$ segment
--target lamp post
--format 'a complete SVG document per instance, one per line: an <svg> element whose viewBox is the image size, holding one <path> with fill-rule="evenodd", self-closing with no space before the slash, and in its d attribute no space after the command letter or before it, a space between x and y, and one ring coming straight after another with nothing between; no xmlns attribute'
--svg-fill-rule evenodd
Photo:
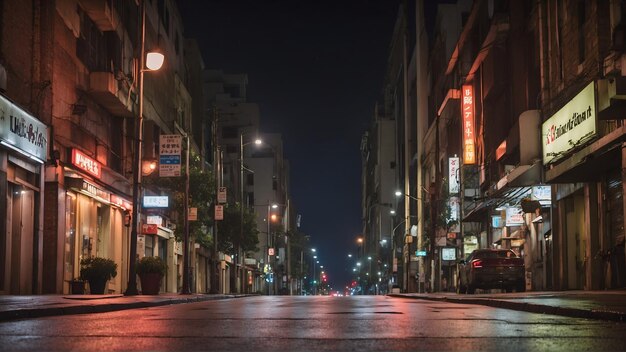
<svg viewBox="0 0 626 352"><path fill-rule="evenodd" d="M141 27L139 68L138 71L139 76L138 85L138 114L134 132L134 153L132 169L133 171L133 207L131 219L131 232L129 254L129 271L128 284L124 295L137 295L136 268L137 241L139 221L141 207L139 197L141 182L142 138L143 140L143 113L144 71L155 71L161 68L164 58L163 54L152 52L146 54L145 49L146 16L145 1L141 1Z"/></svg>
<svg viewBox="0 0 626 352"><path fill-rule="evenodd" d="M239 259L239 264L241 268L237 268L236 273L238 277L240 274L239 272L244 266L242 251L241 244L243 240L244 236L243 232L244 222L244 183L243 179L244 173L244 166L243 162L244 158L244 146L252 143L253 142L245 143L243 141L244 132L240 132L240 198L240 236L239 243L237 251L237 255ZM238 278L237 283L243 286L244 278ZM253 143L259 145L263 142L257 138Z"/></svg>
<svg viewBox="0 0 626 352"><path fill-rule="evenodd" d="M417 217L418 230L417 237L417 242L416 247L418 250L422 250L423 244L421 233L421 223L420 225L421 218ZM423 198L413 196L398 190L394 192L397 198L403 196L407 198L411 199L419 203L423 201ZM404 239L408 247L409 246L408 254L407 273L407 293L408 291L408 284L409 274L408 272L410 268L411 251L410 249L412 241L408 241L409 239L408 237ZM419 255L418 260L418 265L417 274L420 275L424 275L423 261L423 257ZM420 285L421 276L419 276L417 284L417 291L420 292L421 290L421 283ZM437 255L436 254L434 249L434 245L431 243L432 251L431 249L431 254L433 257ZM434 233L435 225L433 225L433 234L431 234L431 242L435 241L434 240ZM405 214L406 218L404 222L407 222L409 218L414 216ZM431 223L435 224L434 219Z"/></svg>

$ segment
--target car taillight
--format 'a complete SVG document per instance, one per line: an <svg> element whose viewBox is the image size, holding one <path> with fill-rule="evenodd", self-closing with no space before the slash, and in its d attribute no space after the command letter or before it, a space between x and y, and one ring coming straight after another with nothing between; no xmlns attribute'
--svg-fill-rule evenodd
<svg viewBox="0 0 626 352"><path fill-rule="evenodd" d="M472 263L472 267L475 268L482 268L482 262L481 260L477 260L473 262Z"/></svg>

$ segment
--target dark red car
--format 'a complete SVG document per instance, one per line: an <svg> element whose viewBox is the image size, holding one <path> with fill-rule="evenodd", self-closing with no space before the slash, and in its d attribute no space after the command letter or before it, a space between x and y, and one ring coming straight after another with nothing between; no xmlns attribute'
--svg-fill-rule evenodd
<svg viewBox="0 0 626 352"><path fill-rule="evenodd" d="M484 289L501 289L511 293L514 289L519 293L525 291L525 271L524 260L513 251L509 249L479 249L473 251L467 259L459 261L459 272L457 286L457 292L473 294L477 288Z"/></svg>

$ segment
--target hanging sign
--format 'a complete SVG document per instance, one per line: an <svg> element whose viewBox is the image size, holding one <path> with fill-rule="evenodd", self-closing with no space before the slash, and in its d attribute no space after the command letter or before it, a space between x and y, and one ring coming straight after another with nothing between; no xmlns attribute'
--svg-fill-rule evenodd
<svg viewBox="0 0 626 352"><path fill-rule="evenodd" d="M463 159L465 165L474 164L476 163L475 154L474 119L474 102L473 85L463 85L462 90L461 103L463 126Z"/></svg>
<svg viewBox="0 0 626 352"><path fill-rule="evenodd" d="M450 157L449 160L449 193L454 194L459 193L459 187L460 183L459 176L459 157Z"/></svg>
<svg viewBox="0 0 626 352"><path fill-rule="evenodd" d="M182 141L182 136L177 134L171 135L160 135L159 144L159 177L176 177L181 176L181 163Z"/></svg>
<svg viewBox="0 0 626 352"><path fill-rule="evenodd" d="M143 203L143 207L146 208L167 208L169 204L168 203L169 201L168 196L144 196Z"/></svg>

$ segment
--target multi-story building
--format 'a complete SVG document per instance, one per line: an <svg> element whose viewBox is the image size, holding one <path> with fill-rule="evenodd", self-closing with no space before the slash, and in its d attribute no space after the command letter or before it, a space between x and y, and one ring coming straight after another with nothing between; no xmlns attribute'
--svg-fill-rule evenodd
<svg viewBox="0 0 626 352"><path fill-rule="evenodd" d="M365 284L364 290L369 293L384 293L389 291L389 287L394 285L392 274L392 242L394 229L393 218L395 214L395 196L396 186L395 169L396 165L395 142L395 120L381 116L377 105L370 129L364 133L362 138L361 151L363 168L362 177L362 195L364 250L361 258L355 258L362 261L361 269L368 270L361 275ZM369 265L373 260L373 266Z"/></svg>
<svg viewBox="0 0 626 352"><path fill-rule="evenodd" d="M2 237L3 258L12 258L2 261L3 285L3 292L20 293L68 293L71 281L78 278L80 259L90 256L110 257L118 266L118 276L108 283L107 292L124 292L128 281L129 257L130 230L132 199L133 172L141 172L156 160L159 135L176 133L180 130L192 132L192 98L187 86L187 71L194 63L184 61L181 19L173 1L145 2L145 36L146 52L158 47L165 57L165 65L158 71L150 72L139 66L137 57L142 39L140 35L142 8L137 2L68 0L44 2L6 1L2 3L2 64L8 74L3 103L13 100L33 113L17 110L25 126L33 126L23 132L41 138L41 142L31 142L24 154L19 145L10 144L11 152L6 155L7 188L24 197L14 196L7 219L15 219L18 212L28 226L12 235ZM160 256L166 259L169 268L162 289L176 293L181 286L182 252L173 235L173 226L167 210L143 209L139 222L137 256ZM133 160L137 106L142 97L144 103L143 156L140 168ZM138 96L138 81L140 70L145 71L143 97ZM20 155L31 155L33 160L45 161L46 166L18 160ZM142 193L149 195L165 195L162 190L145 188ZM17 223L10 221L4 223L7 229L18 229ZM142 227L148 220L150 214L154 226ZM199 152L195 142L190 141L195 153ZM36 114L41 124L32 119Z"/></svg>
<svg viewBox="0 0 626 352"><path fill-rule="evenodd" d="M563 2L550 1L535 8L538 26L536 36L541 78L540 85L543 119L541 135L545 181L552 185L553 216L551 237L551 284L554 289L583 289L588 290L626 287L626 260L624 254L624 171L626 159L624 149L625 132L623 120L626 116L624 93L624 29L626 6L620 2L592 1L579 1L567 6Z"/></svg>

